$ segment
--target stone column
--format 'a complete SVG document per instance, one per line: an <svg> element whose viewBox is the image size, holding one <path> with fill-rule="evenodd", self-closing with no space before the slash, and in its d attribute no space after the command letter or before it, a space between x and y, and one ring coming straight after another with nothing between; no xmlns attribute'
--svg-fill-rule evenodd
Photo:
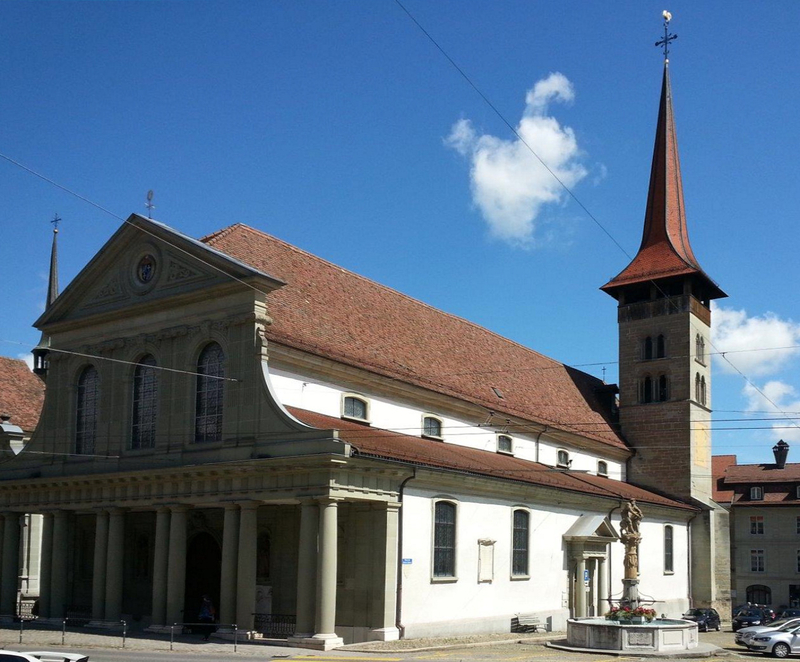
<svg viewBox="0 0 800 662"><path fill-rule="evenodd" d="M586 568L586 561L584 557L577 559L576 578L575 613L575 618L581 618L586 616L586 593L584 581L584 575Z"/></svg>
<svg viewBox="0 0 800 662"><path fill-rule="evenodd" d="M51 588L50 599L50 617L59 619L65 616L67 568L67 558L65 552L67 548L68 518L70 514L66 511L60 510L54 513L52 544L51 556L52 560L51 564L52 570L50 584Z"/></svg>
<svg viewBox="0 0 800 662"><path fill-rule="evenodd" d="M44 513L42 524L41 553L40 575L39 579L40 591L39 605L40 609L40 617L45 618L51 617L51 590L53 539L54 518L52 513Z"/></svg>
<svg viewBox="0 0 800 662"><path fill-rule="evenodd" d="M224 628L235 622L237 614L237 585L238 579L237 575L239 536L240 531L239 522L240 514L238 505L233 503L225 504L223 531L219 617L220 623Z"/></svg>
<svg viewBox="0 0 800 662"><path fill-rule="evenodd" d="M369 636L370 640L399 640L399 631L396 626L398 539L399 503L373 504L372 521L373 549L375 549L374 576L372 587L370 623L371 629Z"/></svg>
<svg viewBox="0 0 800 662"><path fill-rule="evenodd" d="M335 634L336 604L336 586L337 574L338 500L329 498L320 499L319 548L317 574L317 602L315 632L313 639L320 640L325 648L341 645L341 639Z"/></svg>
<svg viewBox="0 0 800 662"><path fill-rule="evenodd" d="M117 621L121 619L122 606L123 578L124 530L124 511L116 509L110 512L109 519L106 571L105 620L110 621Z"/></svg>
<svg viewBox="0 0 800 662"><path fill-rule="evenodd" d="M151 625L166 625L167 586L169 541L170 535L170 512L167 507L157 509L154 554Z"/></svg>
<svg viewBox="0 0 800 662"><path fill-rule="evenodd" d="M108 543L109 515L107 511L100 511L96 515L95 539L93 569L92 598L92 621L102 621L105 617L106 593L106 570Z"/></svg>
<svg viewBox="0 0 800 662"><path fill-rule="evenodd" d="M19 513L7 511L4 515L2 554L2 578L0 582L0 615L12 615L16 613L16 604L19 576L19 550L20 538Z"/></svg>
<svg viewBox="0 0 800 662"><path fill-rule="evenodd" d="M316 503L311 500L303 500L300 507L300 529L299 534L298 557L296 624L295 638L300 639L310 637L314 634L316 607L317 542L319 519L319 511Z"/></svg>
<svg viewBox="0 0 800 662"><path fill-rule="evenodd" d="M599 576L598 585L600 612L598 615L602 615L610 609L610 605L608 601L608 578L607 561L605 557L599 558L598 567L598 572Z"/></svg>
<svg viewBox="0 0 800 662"><path fill-rule="evenodd" d="M247 502L241 504L238 547L236 613L236 622L240 630L249 631L253 630L256 587L257 526L257 513L258 503Z"/></svg>
<svg viewBox="0 0 800 662"><path fill-rule="evenodd" d="M186 547L187 541L187 513L188 507L181 505L171 507L167 578L167 606L166 611L167 625L184 622L185 580Z"/></svg>

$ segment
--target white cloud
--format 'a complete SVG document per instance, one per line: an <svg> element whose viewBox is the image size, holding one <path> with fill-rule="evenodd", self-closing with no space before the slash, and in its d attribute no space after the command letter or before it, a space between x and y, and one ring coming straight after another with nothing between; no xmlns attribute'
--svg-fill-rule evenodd
<svg viewBox="0 0 800 662"><path fill-rule="evenodd" d="M752 413L758 413L767 412L781 417L784 412L787 416L772 424L771 437L777 440L782 439L788 442L800 442L800 416L794 417L796 412L800 412L800 395L794 387L787 383L777 380L772 380L757 389L752 384L746 384L743 393L747 400L747 412Z"/></svg>
<svg viewBox="0 0 800 662"><path fill-rule="evenodd" d="M33 356L31 352L22 353L17 355L16 359L24 360L30 369L33 370Z"/></svg>
<svg viewBox="0 0 800 662"><path fill-rule="evenodd" d="M494 236L516 245L533 246L538 221L543 205L563 202L565 195L564 189L531 152L520 139L507 140L486 134L478 135L470 121L463 119L455 123L444 143L472 162L470 174L473 201L480 210ZM582 155L572 128L562 126L554 117L547 115L549 103L556 101L567 103L572 102L575 94L572 84L563 74L553 73L538 82L526 93L526 108L516 130L519 135L538 155L566 186L571 187L586 176L587 170L580 161Z"/></svg>
<svg viewBox="0 0 800 662"><path fill-rule="evenodd" d="M785 368L788 361L800 354L800 349L791 346L800 345L800 325L769 312L761 316L748 316L745 310L736 310L715 306L713 310L713 336L714 352L732 352L726 356L727 361L715 356L717 367L728 373L735 372L728 361L749 377L773 374Z"/></svg>

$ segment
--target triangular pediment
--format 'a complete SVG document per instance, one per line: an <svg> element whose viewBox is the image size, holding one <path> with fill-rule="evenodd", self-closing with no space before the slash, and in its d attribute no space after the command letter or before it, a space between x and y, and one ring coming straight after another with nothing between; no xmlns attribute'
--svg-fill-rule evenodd
<svg viewBox="0 0 800 662"><path fill-rule="evenodd" d="M618 540L619 536L610 522L607 516L599 515L590 515L582 514L563 535L564 539L572 541L592 541L600 539L613 540Z"/></svg>
<svg viewBox="0 0 800 662"><path fill-rule="evenodd" d="M212 296L213 289L227 287L256 287L266 293L281 286L281 281L228 256L158 222L133 214L119 229L36 322L35 327L41 328L70 321L161 303L170 298L197 295Z"/></svg>

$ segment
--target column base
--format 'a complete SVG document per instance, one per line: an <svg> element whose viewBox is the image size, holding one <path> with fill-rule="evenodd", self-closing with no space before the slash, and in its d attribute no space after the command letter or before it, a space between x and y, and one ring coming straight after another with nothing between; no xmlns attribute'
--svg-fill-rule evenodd
<svg viewBox="0 0 800 662"><path fill-rule="evenodd" d="M144 629L144 632L154 633L161 634L169 634L173 628L173 626L165 625L152 624ZM174 626L174 630L176 634L181 634L183 631L183 626Z"/></svg>
<svg viewBox="0 0 800 662"><path fill-rule="evenodd" d="M263 638L263 633L257 631L241 630L237 630L235 634L233 629L229 628L220 628L210 635L210 639L215 639L231 641L235 639L238 641L252 640L256 639Z"/></svg>
<svg viewBox="0 0 800 662"><path fill-rule="evenodd" d="M388 627L386 628L379 628L370 630L368 637L370 641L395 641L400 639L400 630L396 627Z"/></svg>
<svg viewBox="0 0 800 662"><path fill-rule="evenodd" d="M316 635L309 637L291 637L286 641L292 646L325 651L340 647L344 645L343 639L334 634L324 634L322 635Z"/></svg>

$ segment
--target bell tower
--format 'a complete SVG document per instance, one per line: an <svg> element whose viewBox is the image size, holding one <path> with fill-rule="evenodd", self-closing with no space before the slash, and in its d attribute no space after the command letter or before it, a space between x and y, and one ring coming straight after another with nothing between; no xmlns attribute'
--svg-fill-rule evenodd
<svg viewBox="0 0 800 662"><path fill-rule="evenodd" d="M689 242L669 72L669 60L665 57L656 133L642 239L639 250L628 266L600 289L618 300L620 416L621 431L635 453L628 463L627 478L631 482L699 506L703 512L692 521L692 595L695 606L712 605L722 608L729 595L728 514L711 500L711 364L710 359L711 301L727 296L701 268ZM665 55L670 39L667 28L670 17L665 11Z"/></svg>

